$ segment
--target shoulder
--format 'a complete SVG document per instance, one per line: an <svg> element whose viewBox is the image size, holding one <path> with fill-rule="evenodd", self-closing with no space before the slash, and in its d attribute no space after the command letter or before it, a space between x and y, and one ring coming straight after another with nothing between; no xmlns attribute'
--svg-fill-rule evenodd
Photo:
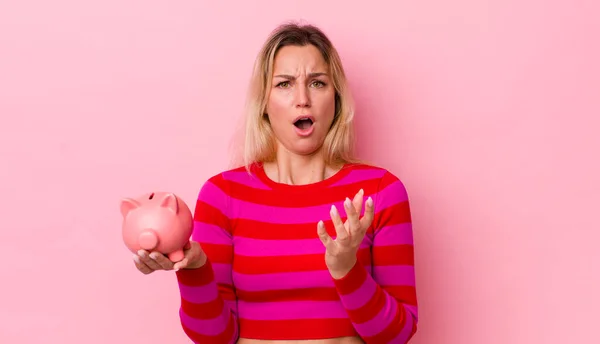
<svg viewBox="0 0 600 344"><path fill-rule="evenodd" d="M372 164L364 163L351 163L346 165L343 169L347 170L346 175L348 176L352 175L353 177L362 179L367 180L378 180L380 188L384 187L388 184L392 183L396 183L403 184L399 177L390 170L382 166Z"/></svg>
<svg viewBox="0 0 600 344"><path fill-rule="evenodd" d="M374 202L375 216L373 226L376 232L387 226L394 224L411 222L411 216L409 196L404 183L394 172L384 167L366 164L361 164L354 167L354 168L364 174L367 172L372 174L373 178L370 191L365 190L366 194L372 197Z"/></svg>
<svg viewBox="0 0 600 344"><path fill-rule="evenodd" d="M267 187L263 184L257 175L258 169L256 163L248 168L244 166L239 166L223 170L210 176L206 181L203 187L204 188L213 186L218 188L223 192L229 194L234 190L238 190L239 188L243 188L266 189Z"/></svg>
<svg viewBox="0 0 600 344"><path fill-rule="evenodd" d="M364 163L356 163L354 164L349 164L344 168L349 170L346 175L346 179L352 179L356 181L360 180L361 183L367 184L371 184L374 189L373 192L375 202L392 198L397 201L404 200L408 200L408 193L405 184L400 178L400 177L390 170L384 167L376 165Z"/></svg>
<svg viewBox="0 0 600 344"><path fill-rule="evenodd" d="M250 177L250 172L246 170L243 166L235 167L234 168L226 169L212 175L210 175L206 182L221 184L240 179L246 179Z"/></svg>
<svg viewBox="0 0 600 344"><path fill-rule="evenodd" d="M232 183L249 178L250 175L246 169L242 167L237 167L235 168L227 169L210 175L205 179L197 193L197 203L201 205L209 205L212 210L216 209L225 215L229 215L229 209L233 191Z"/></svg>

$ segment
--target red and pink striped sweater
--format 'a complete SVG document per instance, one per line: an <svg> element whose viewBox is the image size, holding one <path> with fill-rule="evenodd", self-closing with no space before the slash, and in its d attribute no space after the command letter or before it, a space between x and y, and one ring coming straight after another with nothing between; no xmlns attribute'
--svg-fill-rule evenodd
<svg viewBox="0 0 600 344"><path fill-rule="evenodd" d="M416 331L418 315L415 281L412 224L407 193L401 181L387 170L363 164L349 164L333 176L323 181L308 185L289 185L277 183L268 178L260 164L254 164L250 173L243 168L229 170L210 178L201 189L195 209L193 240L199 242L209 261L200 269L180 270L176 273L181 297L180 319L185 333L194 343L235 343L239 337L270 340L319 339L359 335L366 343L407 343ZM324 263L324 247L317 234L317 222L323 220L331 237L335 236L329 213L332 203L336 206L345 221L343 203L346 197L352 198L361 189L374 200L375 217L358 253L358 264L341 280L333 280Z"/></svg>

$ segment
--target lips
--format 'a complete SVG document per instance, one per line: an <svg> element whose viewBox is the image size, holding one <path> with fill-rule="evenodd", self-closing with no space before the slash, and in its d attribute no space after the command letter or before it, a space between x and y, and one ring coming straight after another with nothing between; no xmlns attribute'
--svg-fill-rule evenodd
<svg viewBox="0 0 600 344"><path fill-rule="evenodd" d="M293 123L297 128L303 130L307 130L312 126L314 122L314 118L311 116L307 115L305 116L300 116L295 119Z"/></svg>
<svg viewBox="0 0 600 344"><path fill-rule="evenodd" d="M296 133L301 137L309 137L312 133L314 129L314 119L312 116L308 115L304 115L296 118L293 123L294 124Z"/></svg>

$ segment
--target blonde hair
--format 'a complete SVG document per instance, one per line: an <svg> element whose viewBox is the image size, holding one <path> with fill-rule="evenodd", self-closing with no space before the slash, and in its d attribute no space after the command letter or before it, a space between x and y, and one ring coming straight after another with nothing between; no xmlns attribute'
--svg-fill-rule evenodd
<svg viewBox="0 0 600 344"><path fill-rule="evenodd" d="M254 163L271 162L276 158L276 141L268 119L265 114L272 77L275 56L282 47L291 45L300 46L313 45L320 51L329 68L335 92L335 113L333 122L323 144L323 151L326 165L335 165L358 161L354 157L354 139L355 135L353 126L354 106L352 97L348 87L345 73L338 52L325 34L318 28L312 25L302 25L295 23L285 23L276 28L264 43L256 59L250 82L246 104L244 136L243 163L247 169Z"/></svg>

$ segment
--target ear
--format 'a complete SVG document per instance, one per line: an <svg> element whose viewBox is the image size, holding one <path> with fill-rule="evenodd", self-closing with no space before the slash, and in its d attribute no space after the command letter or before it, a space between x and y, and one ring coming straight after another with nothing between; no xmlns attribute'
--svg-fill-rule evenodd
<svg viewBox="0 0 600 344"><path fill-rule="evenodd" d="M161 207L165 207L177 214L179 209L178 208L178 202L176 196L172 193L167 193L161 201L160 205Z"/></svg>
<svg viewBox="0 0 600 344"><path fill-rule="evenodd" d="M126 198L122 200L121 199L120 210L123 217L126 217L129 212L134 209L138 208L141 204L139 202L133 199L129 198Z"/></svg>

